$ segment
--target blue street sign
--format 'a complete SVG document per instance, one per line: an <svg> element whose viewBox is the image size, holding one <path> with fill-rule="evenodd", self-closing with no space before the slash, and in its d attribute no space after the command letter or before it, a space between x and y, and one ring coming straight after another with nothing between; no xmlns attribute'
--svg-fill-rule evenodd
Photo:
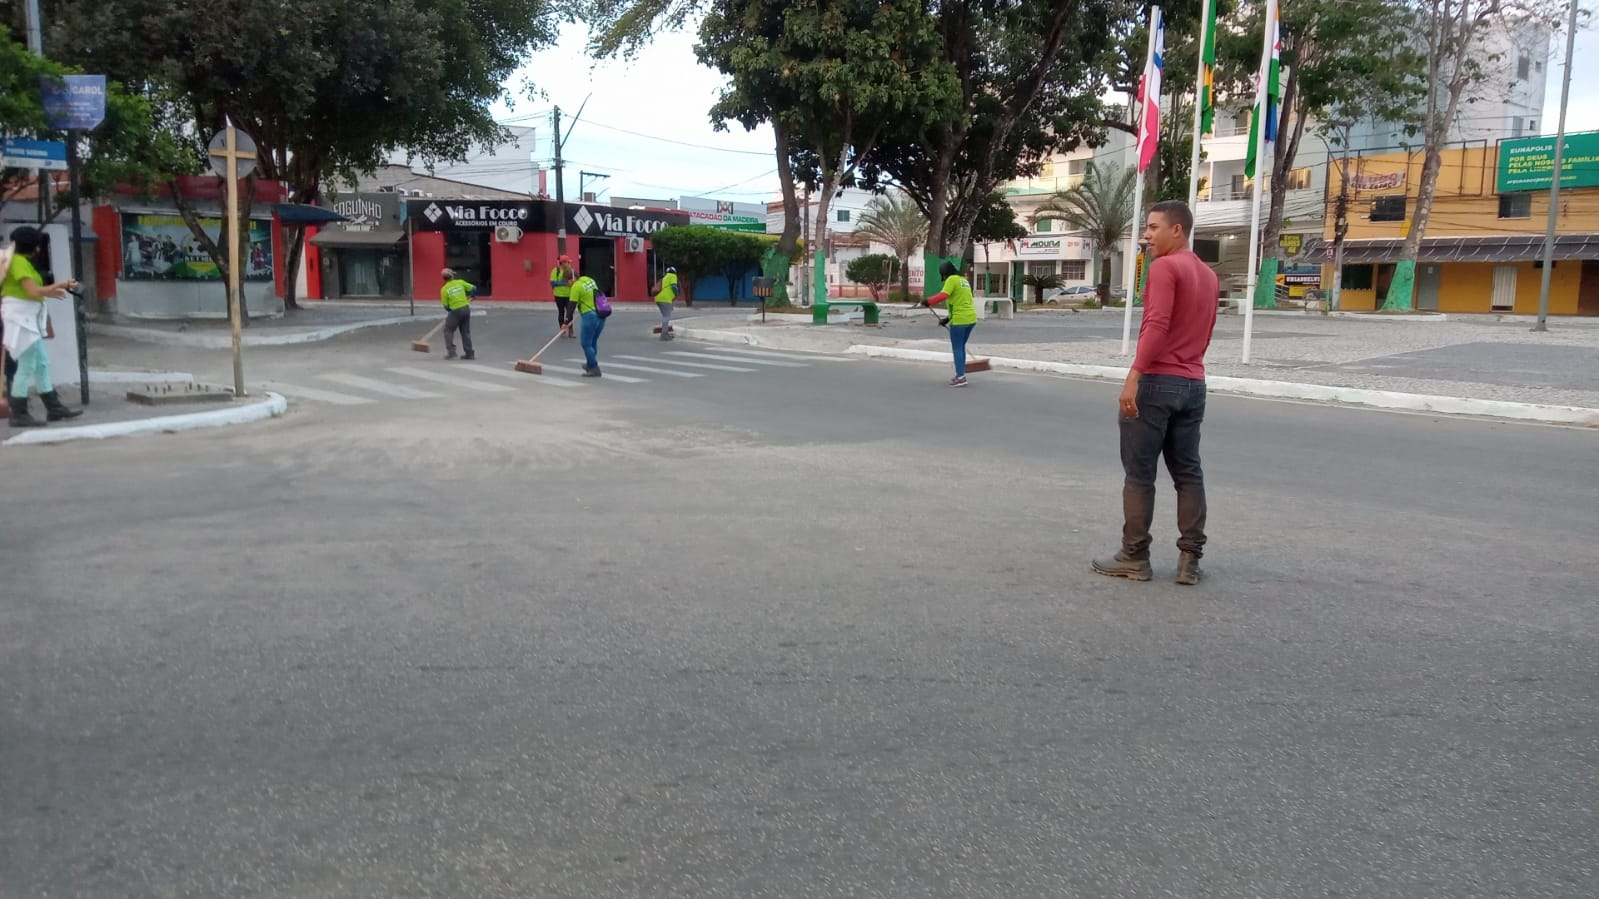
<svg viewBox="0 0 1599 899"><path fill-rule="evenodd" d="M106 98L106 75L68 75L57 78L46 76L40 79L41 100L49 127L62 130L92 130L102 122L105 116Z"/></svg>
<svg viewBox="0 0 1599 899"><path fill-rule="evenodd" d="M9 138L0 143L0 165L17 168L67 171L68 167L66 143L62 142Z"/></svg>

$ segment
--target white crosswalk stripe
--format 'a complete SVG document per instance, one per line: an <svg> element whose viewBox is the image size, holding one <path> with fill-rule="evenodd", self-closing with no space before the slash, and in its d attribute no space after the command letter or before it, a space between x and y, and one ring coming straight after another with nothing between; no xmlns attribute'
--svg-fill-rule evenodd
<svg viewBox="0 0 1599 899"><path fill-rule="evenodd" d="M535 382L558 388L577 388L579 384L565 381L558 378L549 378L545 375L533 375L516 371L513 363L508 364L506 368L498 368L470 363L459 363L455 368L509 379L524 383ZM551 370L547 365L545 371Z"/></svg>
<svg viewBox="0 0 1599 899"><path fill-rule="evenodd" d="M686 361L660 359L652 357L625 355L618 355L617 358L633 361L667 363L697 369L713 370L718 371L751 373L759 369L724 365Z"/></svg>
<svg viewBox="0 0 1599 899"><path fill-rule="evenodd" d="M420 379L464 388L481 392L492 392L497 393L514 392L515 388L508 385L484 382L455 376L412 366L397 366L388 368L389 371Z"/></svg>
<svg viewBox="0 0 1599 899"><path fill-rule="evenodd" d="M809 362L819 360L840 361L843 357L826 356L819 354L807 354L761 350L747 349L740 347L718 347L713 350L706 350L717 355L729 355L739 357L747 357L777 359L804 362Z"/></svg>
<svg viewBox="0 0 1599 899"><path fill-rule="evenodd" d="M335 372L318 375L322 379L386 395L404 399L421 399L442 398L441 394L420 390L402 385L392 384L372 378L343 372Z"/></svg>
<svg viewBox="0 0 1599 899"><path fill-rule="evenodd" d="M789 361L783 361L761 358L747 358L719 353L683 351L667 351L667 355L724 362L733 362L771 367L790 368L797 368L808 367L808 363Z"/></svg>
<svg viewBox="0 0 1599 899"><path fill-rule="evenodd" d="M602 371L608 371L612 369L617 369L670 376L680 378L697 378L704 377L704 373L694 372L676 371L664 368L641 365L612 362L608 360L602 364ZM572 359L567 361L581 364L583 359Z"/></svg>
<svg viewBox="0 0 1599 899"><path fill-rule="evenodd" d="M628 384L647 383L649 379L637 378L621 375L614 375L606 373L606 369L612 366L602 357L600 366L602 373L602 378ZM580 358L566 360L579 365L584 364L585 360ZM572 372L570 376L581 377L581 372ZM546 366L546 375L550 374L550 368ZM560 374L565 375L566 371Z"/></svg>
<svg viewBox="0 0 1599 899"><path fill-rule="evenodd" d="M268 388L289 397L307 399L339 405L357 405L374 403L374 399L349 394L298 385L276 380L262 382Z"/></svg>

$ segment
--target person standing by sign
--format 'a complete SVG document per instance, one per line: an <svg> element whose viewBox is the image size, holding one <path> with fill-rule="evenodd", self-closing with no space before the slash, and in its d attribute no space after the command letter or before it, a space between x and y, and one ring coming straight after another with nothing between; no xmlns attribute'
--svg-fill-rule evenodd
<svg viewBox="0 0 1599 899"><path fill-rule="evenodd" d="M561 254L555 267L551 272L550 279L558 314L558 327L564 329L568 338L576 336L572 327L573 321L572 285L576 278L570 257Z"/></svg>
<svg viewBox="0 0 1599 899"><path fill-rule="evenodd" d="M470 302L477 292L477 287L459 278L454 269L446 268L440 273L445 282L441 290L441 302L447 314L444 336L447 350L446 360L456 359L455 332L459 330L464 354L462 358L466 360L475 359L470 329Z"/></svg>
<svg viewBox="0 0 1599 899"><path fill-rule="evenodd" d="M581 344L585 357L583 377L602 377L597 358L597 344L605 323L605 317L601 315L597 307L598 285L594 279L586 275L577 278L572 288L572 297L578 314L581 318Z"/></svg>
<svg viewBox="0 0 1599 899"><path fill-rule="evenodd" d="M655 300L662 319L660 337L664 341L674 339L675 334L671 324L673 305L679 294L679 282L675 267L668 266L655 291Z"/></svg>
<svg viewBox="0 0 1599 899"><path fill-rule="evenodd" d="M59 421L79 417L83 412L68 408L61 400L52 383L44 341L49 333L45 297L62 297L79 285L72 278L47 284L37 268L41 252L45 247L44 234L37 229L23 226L10 234L12 245L8 253L0 253L0 260L8 254L0 286L0 318L4 323L3 343L6 354L16 360L16 370L9 390L10 406L9 424L15 428L41 426L45 423L32 418L28 408L30 390L36 388L45 407L48 421Z"/></svg>

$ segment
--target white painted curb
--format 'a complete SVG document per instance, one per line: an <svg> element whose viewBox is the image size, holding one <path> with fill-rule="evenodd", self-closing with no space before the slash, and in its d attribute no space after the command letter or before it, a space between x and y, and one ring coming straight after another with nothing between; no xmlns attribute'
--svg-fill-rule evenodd
<svg viewBox="0 0 1599 899"><path fill-rule="evenodd" d="M250 347L283 346L324 341L343 334L363 329L408 323L434 323L443 318L442 314L420 314L416 316L394 316L330 326L304 331L273 334L241 334L241 346ZM90 336L117 337L136 341L161 345L205 349L231 349L231 334L171 332L122 325L90 324ZM487 310L474 310L472 318L487 316Z"/></svg>
<svg viewBox="0 0 1599 899"><path fill-rule="evenodd" d="M761 347L767 345L757 340L755 336L735 331L678 327L674 327L674 331L679 337L707 342Z"/></svg>
<svg viewBox="0 0 1599 899"><path fill-rule="evenodd" d="M1408 393L1301 383L1229 377L1210 377L1206 385L1215 392L1273 398L1297 399L1439 414L1466 415L1526 421L1599 427L1599 409ZM1128 369L1123 367L1049 362L998 357L987 357L993 367L1116 381L1125 379ZM873 358L891 358L922 361L952 362L951 354L945 352L854 344L846 352Z"/></svg>
<svg viewBox="0 0 1599 899"><path fill-rule="evenodd" d="M277 393L267 392L261 401L240 406L153 418L84 426L54 426L23 432L2 442L0 446L61 443L75 440L100 439L174 432L255 422L283 415L288 410L285 398Z"/></svg>

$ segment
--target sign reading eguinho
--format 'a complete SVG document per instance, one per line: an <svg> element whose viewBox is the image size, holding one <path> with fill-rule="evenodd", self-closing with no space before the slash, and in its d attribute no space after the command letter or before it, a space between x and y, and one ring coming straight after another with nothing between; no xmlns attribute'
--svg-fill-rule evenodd
<svg viewBox="0 0 1599 899"><path fill-rule="evenodd" d="M1548 191L1552 184L1554 147L1553 136L1507 140L1499 142L1496 188L1499 193L1523 191ZM1562 159L1562 188L1599 186L1599 131L1567 134Z"/></svg>

